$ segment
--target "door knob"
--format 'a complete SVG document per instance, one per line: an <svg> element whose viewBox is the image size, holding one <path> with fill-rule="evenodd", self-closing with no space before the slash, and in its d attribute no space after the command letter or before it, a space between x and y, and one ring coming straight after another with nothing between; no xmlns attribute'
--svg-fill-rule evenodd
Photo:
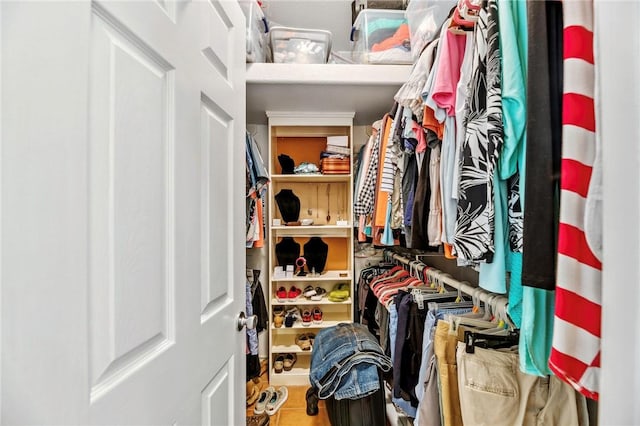
<svg viewBox="0 0 640 426"><path fill-rule="evenodd" d="M237 322L237 327L238 331L240 331L246 326L247 329L255 329L257 325L258 319L256 315L252 315L248 317L246 316L244 312L240 312Z"/></svg>

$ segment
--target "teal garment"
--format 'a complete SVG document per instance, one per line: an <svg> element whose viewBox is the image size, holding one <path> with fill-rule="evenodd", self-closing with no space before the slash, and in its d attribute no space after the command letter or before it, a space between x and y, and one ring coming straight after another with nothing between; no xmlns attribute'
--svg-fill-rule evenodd
<svg viewBox="0 0 640 426"><path fill-rule="evenodd" d="M385 224L383 232L381 239L381 244L388 246L393 246L394 244L393 233L391 228L392 204L391 198L390 196L387 205L386 213Z"/></svg>
<svg viewBox="0 0 640 426"><path fill-rule="evenodd" d="M553 374L548 366L548 362L552 346L555 300L555 291L523 286L523 295L522 323L520 333L519 348L520 370L526 374L542 376Z"/></svg>
<svg viewBox="0 0 640 426"><path fill-rule="evenodd" d="M522 253L516 252L510 252L509 257L508 267L511 273L510 278L508 301L508 314L517 328L521 328L522 317L523 313L523 287L521 278L522 274L522 261L523 257Z"/></svg>
<svg viewBox="0 0 640 426"><path fill-rule="evenodd" d="M524 182L524 158L526 134L526 81L528 50L527 17L526 0L498 0L499 28L502 74L502 107L504 131L504 145L498 161L498 170L501 178L506 180L519 169L521 174L521 181Z"/></svg>
<svg viewBox="0 0 640 426"><path fill-rule="evenodd" d="M403 18L398 19L390 18L378 18L376 19L369 19L366 28L367 34L370 34L377 30L382 29L395 29L399 28L403 24L407 24L407 20Z"/></svg>

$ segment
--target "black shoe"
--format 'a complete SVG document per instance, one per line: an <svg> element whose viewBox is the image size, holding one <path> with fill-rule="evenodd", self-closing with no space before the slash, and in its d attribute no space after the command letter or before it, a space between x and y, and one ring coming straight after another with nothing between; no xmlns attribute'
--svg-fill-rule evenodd
<svg viewBox="0 0 640 426"><path fill-rule="evenodd" d="M306 393L306 412L308 416L313 416L317 415L319 411L318 406L319 399L314 387L310 387Z"/></svg>

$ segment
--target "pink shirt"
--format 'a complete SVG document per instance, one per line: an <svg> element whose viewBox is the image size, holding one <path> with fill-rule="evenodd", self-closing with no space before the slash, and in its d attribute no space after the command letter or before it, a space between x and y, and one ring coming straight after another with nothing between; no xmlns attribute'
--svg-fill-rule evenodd
<svg viewBox="0 0 640 426"><path fill-rule="evenodd" d="M445 109L448 116L455 116L456 94L457 85L460 79L460 72L461 66L464 56L466 44L466 35L459 35L447 30L445 36L440 43L441 52L436 75L433 87L433 99L440 108Z"/></svg>

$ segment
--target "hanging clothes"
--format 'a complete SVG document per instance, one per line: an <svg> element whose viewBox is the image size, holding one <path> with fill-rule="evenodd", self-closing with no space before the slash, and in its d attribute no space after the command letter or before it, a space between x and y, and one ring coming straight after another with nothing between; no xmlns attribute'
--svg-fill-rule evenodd
<svg viewBox="0 0 640 426"><path fill-rule="evenodd" d="M494 190L493 186L496 164L502 145L502 125L500 71L500 56L498 34L498 20L496 2L491 0L486 8L480 10L474 34L474 51L473 74L470 81L470 90L462 131L464 135L461 152L458 209L454 246L458 257L471 261L482 261L491 262L495 251L494 242L494 230L495 216L493 197Z"/></svg>
<svg viewBox="0 0 640 426"><path fill-rule="evenodd" d="M552 341L555 292L556 247L558 226L560 161L562 137L562 51L562 27L562 1L527 2L527 15L529 30L527 106L527 171L525 183L527 212L524 219L523 260L522 280L523 286L522 318L520 326L520 370L528 374L537 375L551 374L548 364Z"/></svg>
<svg viewBox="0 0 640 426"><path fill-rule="evenodd" d="M565 2L563 6L564 43L564 73L572 78L564 78L563 113L563 134L560 215L555 313L553 344L549 364L552 371L559 377L572 385L583 394L597 400L599 387L601 320L601 276L602 264L587 244L584 231L584 212L594 160L595 136L596 131L594 97L593 6L591 1Z"/></svg>

